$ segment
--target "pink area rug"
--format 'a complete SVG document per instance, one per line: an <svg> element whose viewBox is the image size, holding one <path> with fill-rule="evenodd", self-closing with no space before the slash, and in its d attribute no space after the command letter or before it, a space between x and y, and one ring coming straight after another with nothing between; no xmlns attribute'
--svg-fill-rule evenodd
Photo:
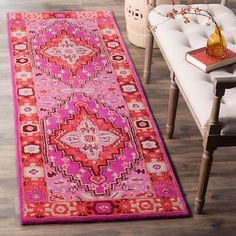
<svg viewBox="0 0 236 236"><path fill-rule="evenodd" d="M187 216L188 211L166 153L160 136L149 109L139 81L113 17L111 11L98 11L84 12L74 12L8 13L9 44L11 51L13 89L15 108L19 196L20 202L20 219L22 224L57 222L78 222L154 218L180 217Z"/></svg>

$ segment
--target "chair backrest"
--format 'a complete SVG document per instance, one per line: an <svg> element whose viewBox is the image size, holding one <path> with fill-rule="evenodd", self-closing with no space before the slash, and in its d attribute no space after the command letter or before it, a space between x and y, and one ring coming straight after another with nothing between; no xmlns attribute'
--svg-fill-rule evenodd
<svg viewBox="0 0 236 236"><path fill-rule="evenodd" d="M226 5L228 1L229 0L221 0L221 4L224 5ZM204 3L210 3L208 2L210 1L206 0L204 0ZM214 1L211 1L210 2L212 2ZM216 2L215 0L214 3L215 2ZM219 2L218 0L217 2ZM170 0L170 2L171 2L171 1Z"/></svg>
<svg viewBox="0 0 236 236"><path fill-rule="evenodd" d="M147 4L149 9L148 10L149 13L151 9L157 6L155 5L158 4L158 0L147 0L148 4ZM224 5L226 5L228 1L229 0L221 0L221 4ZM203 1L206 3L208 3L208 0ZM170 4L171 4L171 0L170 0Z"/></svg>
<svg viewBox="0 0 236 236"><path fill-rule="evenodd" d="M221 4L224 5L226 5L228 0L221 0ZM208 0L204 0L204 3L209 3L209 1ZM212 2L213 2L213 1L212 0ZM218 2L218 1L217 0L217 2Z"/></svg>
<svg viewBox="0 0 236 236"><path fill-rule="evenodd" d="M229 0L221 0L221 3L222 5L226 5L228 1ZM209 2L208 0L204 0L204 3L209 3ZM213 3L213 1L210 1L211 2ZM216 2L215 0L214 2ZM218 0L217 2L219 2ZM171 3L171 0L170 1Z"/></svg>
<svg viewBox="0 0 236 236"><path fill-rule="evenodd" d="M222 0L221 3L222 5L226 5L227 4L227 0Z"/></svg>

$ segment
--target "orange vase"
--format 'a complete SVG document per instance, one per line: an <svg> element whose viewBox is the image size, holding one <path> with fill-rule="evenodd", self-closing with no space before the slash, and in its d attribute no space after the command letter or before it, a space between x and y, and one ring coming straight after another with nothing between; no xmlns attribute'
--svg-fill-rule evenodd
<svg viewBox="0 0 236 236"><path fill-rule="evenodd" d="M215 57L222 58L226 56L226 53L227 43L224 36L222 34L221 29L220 27L216 27L214 32L212 33L208 39L207 44L207 54L210 56Z"/></svg>

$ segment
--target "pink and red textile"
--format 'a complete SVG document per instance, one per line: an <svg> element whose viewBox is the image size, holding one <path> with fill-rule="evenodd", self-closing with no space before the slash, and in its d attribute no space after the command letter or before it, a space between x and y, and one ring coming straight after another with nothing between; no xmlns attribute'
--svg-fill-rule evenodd
<svg viewBox="0 0 236 236"><path fill-rule="evenodd" d="M154 122L138 79L111 12L107 11L97 11L85 12L74 12L8 13L9 43L11 49L13 90L15 102L15 108L19 196L20 200L20 219L23 224L57 222L95 221L133 219L160 217L168 217L187 216L188 212L156 126Z"/></svg>

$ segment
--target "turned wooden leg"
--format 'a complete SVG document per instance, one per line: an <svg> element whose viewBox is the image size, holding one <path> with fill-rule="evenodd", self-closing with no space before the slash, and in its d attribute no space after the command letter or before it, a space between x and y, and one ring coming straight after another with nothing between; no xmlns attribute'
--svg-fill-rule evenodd
<svg viewBox="0 0 236 236"><path fill-rule="evenodd" d="M146 39L145 55L144 64L143 77L144 83L149 83L150 74L151 66L152 59L153 45L154 38L150 29L147 30Z"/></svg>
<svg viewBox="0 0 236 236"><path fill-rule="evenodd" d="M213 151L210 151L204 150L201 161L200 167L200 171L198 183L198 188L197 195L195 199L195 213L200 214L202 213L203 207L204 205L206 192L209 178L212 164L213 158Z"/></svg>
<svg viewBox="0 0 236 236"><path fill-rule="evenodd" d="M176 84L174 77L174 75L172 75L171 78L170 93L169 97L168 114L168 119L166 127L166 134L168 139L171 139L172 137L174 132L175 122L177 108L179 95L179 90L177 85Z"/></svg>

